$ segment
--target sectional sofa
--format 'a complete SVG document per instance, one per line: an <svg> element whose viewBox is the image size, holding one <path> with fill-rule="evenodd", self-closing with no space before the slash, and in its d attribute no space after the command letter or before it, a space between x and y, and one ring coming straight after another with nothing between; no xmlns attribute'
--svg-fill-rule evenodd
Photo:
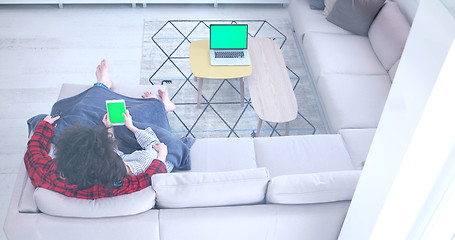
<svg viewBox="0 0 455 240"><path fill-rule="evenodd" d="M219 138L197 139L191 149L192 171L153 175L152 187L129 195L93 200L84 200L71 198L43 189L33 187L22 164L16 183L4 227L8 239L216 239L336 239L340 230L361 171L361 162L365 159L370 143L356 144L356 132L349 134L334 134L261 138ZM137 98L144 90L157 91L158 86L117 86L114 91ZM85 85L63 84L59 99L77 94L90 87Z"/></svg>
<svg viewBox="0 0 455 240"><path fill-rule="evenodd" d="M294 29L301 48L328 124L329 132L336 133L343 129L373 129L377 126L405 45L410 29L410 24L408 19L402 12L399 5L392 1L387 1L374 18L364 35L355 34L345 29L355 24L347 24L340 19L339 15L332 18L332 22L327 20L328 16L321 10L314 10L310 8L310 0L292 0L289 6L289 10ZM334 7L344 7L336 1ZM368 3L368 1L355 1ZM339 27L336 23L344 27Z"/></svg>
<svg viewBox="0 0 455 240"><path fill-rule="evenodd" d="M375 18L366 36L356 35L327 21L322 10L310 10L308 0L292 0L289 9L297 37L304 54L332 134L262 138L218 138L197 139L191 149L192 170L188 171L153 175L151 187L132 194L95 200L72 199L44 189L35 189L30 183L23 164L19 172L4 227L8 239L223 239L336 239L340 231L371 143L406 40L409 25L394 2L389 2L383 7ZM117 86L112 90L131 97L138 97L146 90L157 91L158 86ZM90 87L85 85L63 84L59 99L72 96Z"/></svg>

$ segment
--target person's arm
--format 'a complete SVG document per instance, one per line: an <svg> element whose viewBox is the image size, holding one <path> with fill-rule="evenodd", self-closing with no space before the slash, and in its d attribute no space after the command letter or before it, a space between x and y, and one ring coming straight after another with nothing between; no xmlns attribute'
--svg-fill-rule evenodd
<svg viewBox="0 0 455 240"><path fill-rule="evenodd" d="M109 115L107 112L103 117L102 121L105 126L106 127L108 132L113 139L115 139L114 130L113 126L110 120Z"/></svg>
<svg viewBox="0 0 455 240"><path fill-rule="evenodd" d="M159 143L154 145L153 144L153 148L158 152L158 155L156 159L159 160L164 163L166 160L167 155L168 153L167 146L163 143Z"/></svg>
<svg viewBox="0 0 455 240"><path fill-rule="evenodd" d="M134 126L132 121L132 117L129 112L130 111L126 110L126 114L125 112L123 115L125 119L125 125L134 135L138 129L138 128Z"/></svg>
<svg viewBox="0 0 455 240"><path fill-rule="evenodd" d="M167 171L165 164L161 161L156 159L152 161L152 162L145 172L141 174L134 176L130 176L124 179L123 186L119 189L115 189L114 191L114 195L118 195L127 194L141 190L147 187L151 186L151 176L155 174L162 173L166 173Z"/></svg>
<svg viewBox="0 0 455 240"><path fill-rule="evenodd" d="M55 164L51 157L48 154L50 150L51 144L51 139L54 135L54 132L52 124L60 118L58 117L53 118L48 116L42 121L41 121L35 129L34 133L27 145L27 150L24 156L24 161L27 171L32 183L35 187L42 186L49 182L55 174L51 174L56 168Z"/></svg>
<svg viewBox="0 0 455 240"><path fill-rule="evenodd" d="M155 152L155 151L152 146L160 142L154 131L149 127L144 130L139 129L135 132L135 136L138 143L142 148L143 149L150 151Z"/></svg>

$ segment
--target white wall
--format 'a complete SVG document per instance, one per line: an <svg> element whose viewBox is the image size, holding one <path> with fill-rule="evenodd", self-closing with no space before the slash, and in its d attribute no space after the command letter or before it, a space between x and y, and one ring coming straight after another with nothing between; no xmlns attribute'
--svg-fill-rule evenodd
<svg viewBox="0 0 455 240"><path fill-rule="evenodd" d="M434 114L440 114L440 118L449 118L445 114L452 113L455 100L439 101L437 105L430 99L437 99L438 95L432 95L434 89L439 83L439 75L455 36L455 22L453 17L438 0L421 0L413 24L407 43L386 104L360 180L339 238L343 240L386 239L414 239L418 234L412 232L428 223L428 219L421 219L433 212L428 207L436 208L434 199L428 198L428 194L436 192L434 187L438 180L439 172L446 162L447 156L437 155L442 148L445 152L453 148L450 141L455 140L455 132L446 132L446 122L434 120ZM438 141L442 141L443 137L447 137L448 144L437 145ZM438 89L447 87L442 80Z"/></svg>

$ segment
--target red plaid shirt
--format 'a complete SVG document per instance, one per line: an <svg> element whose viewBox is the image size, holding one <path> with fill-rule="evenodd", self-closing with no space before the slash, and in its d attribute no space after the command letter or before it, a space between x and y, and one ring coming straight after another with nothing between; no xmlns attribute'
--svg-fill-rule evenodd
<svg viewBox="0 0 455 240"><path fill-rule="evenodd" d="M101 185L97 185L90 188L80 189L77 185L73 185L60 177L56 165L53 160L48 154L50 150L51 144L50 138L55 135L52 125L45 121L41 121L36 128L34 133L28 144L27 150L24 157L25 166L32 183L35 187L39 187L51 190L72 197L87 199L94 199L131 193L145 188L151 185L151 177L153 174L166 172L166 167L162 161L155 159L146 171L140 175L127 177L123 180L123 184L121 188L107 189Z"/></svg>

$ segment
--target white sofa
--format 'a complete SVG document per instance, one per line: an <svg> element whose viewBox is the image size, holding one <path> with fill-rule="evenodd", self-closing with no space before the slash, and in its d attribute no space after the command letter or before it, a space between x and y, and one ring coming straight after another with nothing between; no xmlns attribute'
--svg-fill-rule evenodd
<svg viewBox="0 0 455 240"><path fill-rule="evenodd" d="M311 77L315 87L329 127L329 132L336 133L342 129L373 129L377 126L405 45L410 28L410 24L397 3L388 0L374 19L366 36L354 34L328 21L322 10L310 10L310 0L292 0L288 8L297 38L301 48Z"/></svg>
<svg viewBox="0 0 455 240"><path fill-rule="evenodd" d="M360 174L361 163L365 158L374 132L346 130L336 134L258 138L222 138L197 139L191 150L192 171L153 175L151 187L129 195L93 200L72 199L44 189L34 189L29 180L23 164L18 175L4 227L8 239L215 239L306 239L331 240L336 239L341 228ZM138 97L145 90L157 91L156 86L116 86L118 92L129 96ZM89 87L64 83L59 98L71 96Z"/></svg>

